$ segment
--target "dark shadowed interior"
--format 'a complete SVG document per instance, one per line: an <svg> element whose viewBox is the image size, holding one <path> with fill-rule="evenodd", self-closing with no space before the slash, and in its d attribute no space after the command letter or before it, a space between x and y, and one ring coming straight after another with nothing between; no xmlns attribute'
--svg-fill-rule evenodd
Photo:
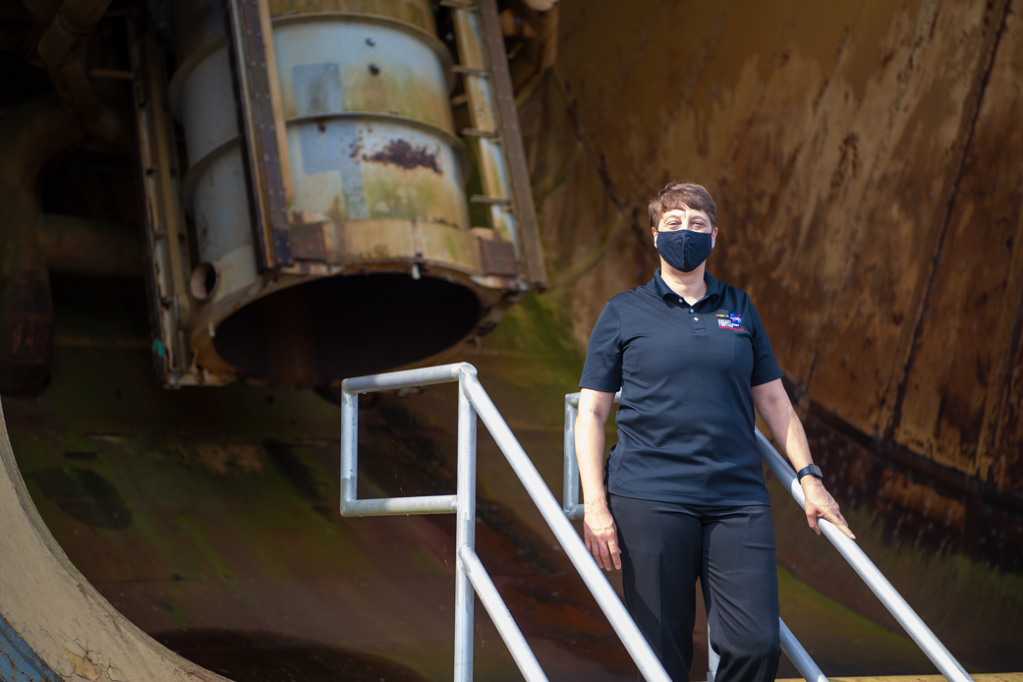
<svg viewBox="0 0 1023 682"><path fill-rule="evenodd" d="M379 372L428 357L457 343L471 331L481 317L480 301L469 289L457 284L425 276L417 280L407 275L387 273L327 278L283 290L252 303L231 316L217 328L213 343L218 353L237 368L242 376L268 379L271 383L289 385L313 385L353 376Z"/></svg>

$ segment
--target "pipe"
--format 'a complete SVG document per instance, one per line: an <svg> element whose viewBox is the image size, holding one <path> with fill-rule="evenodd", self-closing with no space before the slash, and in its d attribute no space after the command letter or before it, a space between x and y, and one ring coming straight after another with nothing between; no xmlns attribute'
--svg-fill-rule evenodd
<svg viewBox="0 0 1023 682"><path fill-rule="evenodd" d="M23 0L22 3L26 10L32 18L35 24L40 25L44 28L51 22L59 9L61 4L61 0Z"/></svg>
<svg viewBox="0 0 1023 682"><path fill-rule="evenodd" d="M112 110L100 104L90 83L84 65L85 52L91 35L110 4L112 0L65 0L39 41L37 51L64 106L77 117L78 122L90 136L122 148L127 147L125 131L119 116Z"/></svg>
<svg viewBox="0 0 1023 682"><path fill-rule="evenodd" d="M85 137L81 129L53 92L25 101L0 120L0 395L34 394L44 387L48 376L52 347L54 317L45 255L33 226L39 209L35 191L37 177L43 165L56 154L77 144Z"/></svg>
<svg viewBox="0 0 1023 682"><path fill-rule="evenodd" d="M552 67L556 63L558 42L559 10L556 2L552 2L533 0L527 0L527 4L538 13L537 20L537 29L542 47L538 72L542 74Z"/></svg>
<svg viewBox="0 0 1023 682"><path fill-rule="evenodd" d="M535 71L528 81L516 91L516 102L517 108L523 106L536 90L546 74L556 64L559 34L559 6L556 0L526 0L526 4L532 15L530 19L540 42L539 54Z"/></svg>
<svg viewBox="0 0 1023 682"><path fill-rule="evenodd" d="M35 229L50 272L70 275L91 277L142 278L144 274L144 256L139 237L139 227L134 224L100 220L71 216L40 214L35 221Z"/></svg>
<svg viewBox="0 0 1023 682"><path fill-rule="evenodd" d="M78 144L88 135L121 147L127 147L124 127L115 113L98 103L86 76L83 60L88 39L112 0L67 0L58 8L54 0L38 0L24 3L38 25L52 17L36 48L56 91L31 99L0 119L0 393L10 395L38 393L46 384L52 352L54 313L45 252L34 225L40 207L34 190L40 170L53 156Z"/></svg>
<svg viewBox="0 0 1023 682"><path fill-rule="evenodd" d="M524 0L524 4L534 11L544 13L557 8L558 0Z"/></svg>

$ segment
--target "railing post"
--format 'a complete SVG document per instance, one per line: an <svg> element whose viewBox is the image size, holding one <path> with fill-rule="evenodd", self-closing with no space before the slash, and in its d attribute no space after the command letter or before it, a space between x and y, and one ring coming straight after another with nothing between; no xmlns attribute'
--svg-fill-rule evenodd
<svg viewBox="0 0 1023 682"><path fill-rule="evenodd" d="M579 475L578 464L575 454L575 421L579 409L573 404L570 396L566 396L565 405L565 418L564 451L566 455L564 463L563 492L563 508L568 516L572 519L572 512L579 499Z"/></svg>
<svg viewBox="0 0 1023 682"><path fill-rule="evenodd" d="M718 670L720 659L720 657L713 648L711 642L711 631L709 621L708 623L707 629L708 635L707 640L708 662L708 669L706 682L715 682L716 674Z"/></svg>
<svg viewBox="0 0 1023 682"><path fill-rule="evenodd" d="M807 682L829 682L827 678L781 619L779 617L779 639L782 650Z"/></svg>
<svg viewBox="0 0 1023 682"><path fill-rule="evenodd" d="M459 380L456 540L455 654L454 671L454 682L473 682L474 610L474 590L467 575L467 570L460 553L464 546L475 552L477 413L466 392L466 381L470 375L475 378L475 369L463 367Z"/></svg>
<svg viewBox="0 0 1023 682"><path fill-rule="evenodd" d="M357 499L358 471L357 453L358 441L358 393L350 392L346 380L342 385L341 394L342 398L341 431L341 512L343 516L349 504Z"/></svg>

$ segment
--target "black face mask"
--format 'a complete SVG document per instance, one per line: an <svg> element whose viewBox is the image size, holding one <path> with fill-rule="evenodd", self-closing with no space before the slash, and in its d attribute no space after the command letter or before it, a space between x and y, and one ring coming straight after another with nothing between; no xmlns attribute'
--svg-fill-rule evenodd
<svg viewBox="0 0 1023 682"><path fill-rule="evenodd" d="M657 237L656 248L667 263L676 269L687 273L694 270L707 259L713 247L711 232L699 232L686 229L681 229L676 231L657 231Z"/></svg>

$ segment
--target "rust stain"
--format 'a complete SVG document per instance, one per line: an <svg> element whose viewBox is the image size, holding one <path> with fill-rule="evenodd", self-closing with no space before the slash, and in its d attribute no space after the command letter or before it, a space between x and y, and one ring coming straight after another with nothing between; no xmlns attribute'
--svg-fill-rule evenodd
<svg viewBox="0 0 1023 682"><path fill-rule="evenodd" d="M323 236L323 231L318 221L311 224L295 224L290 227L292 246L292 250L294 258L315 259L323 259L326 255L326 248Z"/></svg>
<svg viewBox="0 0 1023 682"><path fill-rule="evenodd" d="M879 501L884 504L901 506L921 517L927 522L935 524L948 533L953 534L963 531L966 514L966 505L960 500L942 495L926 485L914 482L904 474L888 470L883 473L881 488L878 493ZM897 533L905 518L901 517L894 519Z"/></svg>
<svg viewBox="0 0 1023 682"><path fill-rule="evenodd" d="M431 150L425 146L414 146L402 139L392 139L382 150L371 156L363 155L361 160L382 163L393 164L405 169L410 170L420 167L429 169L438 174L442 173L437 161L436 151Z"/></svg>
<svg viewBox="0 0 1023 682"><path fill-rule="evenodd" d="M356 138L349 145L349 158L353 159L357 159L361 153L363 148L363 137L361 133L359 133Z"/></svg>
<svg viewBox="0 0 1023 682"><path fill-rule="evenodd" d="M838 164L832 176L831 185L832 192L839 191L847 175L852 179L856 179L859 169L858 145L859 137L856 133L849 133L843 140L840 149L840 156Z"/></svg>

